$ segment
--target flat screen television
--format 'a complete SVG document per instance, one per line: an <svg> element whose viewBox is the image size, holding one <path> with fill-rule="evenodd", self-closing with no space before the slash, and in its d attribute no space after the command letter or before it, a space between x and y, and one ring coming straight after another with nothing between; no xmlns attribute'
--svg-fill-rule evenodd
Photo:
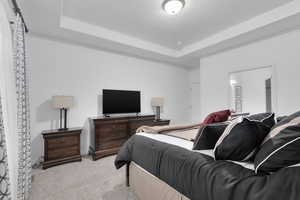
<svg viewBox="0 0 300 200"><path fill-rule="evenodd" d="M140 91L134 91L116 90L112 90L104 89L103 92L103 113L104 115L111 114L134 113L140 113L141 110L140 105Z"/></svg>

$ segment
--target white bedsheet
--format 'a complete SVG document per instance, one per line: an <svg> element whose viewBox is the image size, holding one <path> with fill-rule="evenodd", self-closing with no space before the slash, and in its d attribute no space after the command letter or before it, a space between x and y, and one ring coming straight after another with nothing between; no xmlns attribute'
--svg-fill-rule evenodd
<svg viewBox="0 0 300 200"><path fill-rule="evenodd" d="M207 150L192 150L193 148L193 142L191 141L186 140L170 136L161 134L157 134L149 133L141 132L143 133L137 133L137 135L140 135L146 137L162 142L174 145L187 149L191 151L198 152L212 157L213 159L214 157L213 149ZM249 169L254 170L254 164L252 163L244 162L230 161L229 159L229 161L240 165L244 167Z"/></svg>
<svg viewBox="0 0 300 200"><path fill-rule="evenodd" d="M162 142L178 146L191 150L192 150L193 146L193 142L191 141L186 140L175 137L170 136L161 134L157 134L147 133L141 132L143 133L137 133L137 135L145 136L146 137Z"/></svg>
<svg viewBox="0 0 300 200"><path fill-rule="evenodd" d="M254 170L254 164L252 163L246 162L242 162L227 160L228 161L235 163L249 169ZM209 149L211 150L194 150L194 151L210 156L214 158L214 154L213 149Z"/></svg>

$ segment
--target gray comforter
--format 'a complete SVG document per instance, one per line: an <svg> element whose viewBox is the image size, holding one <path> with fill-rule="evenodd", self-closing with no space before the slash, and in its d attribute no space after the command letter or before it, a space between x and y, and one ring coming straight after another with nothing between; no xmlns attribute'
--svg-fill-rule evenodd
<svg viewBox="0 0 300 200"><path fill-rule="evenodd" d="M115 165L117 169L132 161L136 163L152 174L168 184L181 193L192 200L296 200L300 199L300 167L295 167L283 169L271 175L265 174L256 174L252 171L234 163L226 161L216 161L211 157L184 149L180 147L168 144L150 139L143 136L135 135L130 138L121 148L115 160Z"/></svg>

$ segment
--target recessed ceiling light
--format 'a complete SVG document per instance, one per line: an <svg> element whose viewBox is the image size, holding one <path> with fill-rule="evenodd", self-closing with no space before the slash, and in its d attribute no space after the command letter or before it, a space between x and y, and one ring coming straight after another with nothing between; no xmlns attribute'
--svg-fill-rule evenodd
<svg viewBox="0 0 300 200"><path fill-rule="evenodd" d="M185 1L183 0L165 0L162 6L163 6L163 9L170 15L175 15L181 11L185 4Z"/></svg>

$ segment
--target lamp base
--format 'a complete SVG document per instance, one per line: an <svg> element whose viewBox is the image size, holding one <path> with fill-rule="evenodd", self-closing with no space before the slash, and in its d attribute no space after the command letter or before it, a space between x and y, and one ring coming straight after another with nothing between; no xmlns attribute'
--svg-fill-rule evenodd
<svg viewBox="0 0 300 200"><path fill-rule="evenodd" d="M60 111L60 128L57 130L65 130L69 129L67 127L67 108L61 108ZM63 127L63 123L64 121L64 125Z"/></svg>
<svg viewBox="0 0 300 200"><path fill-rule="evenodd" d="M160 117L160 107L158 106L157 105L156 110L155 121L160 121L161 120Z"/></svg>

